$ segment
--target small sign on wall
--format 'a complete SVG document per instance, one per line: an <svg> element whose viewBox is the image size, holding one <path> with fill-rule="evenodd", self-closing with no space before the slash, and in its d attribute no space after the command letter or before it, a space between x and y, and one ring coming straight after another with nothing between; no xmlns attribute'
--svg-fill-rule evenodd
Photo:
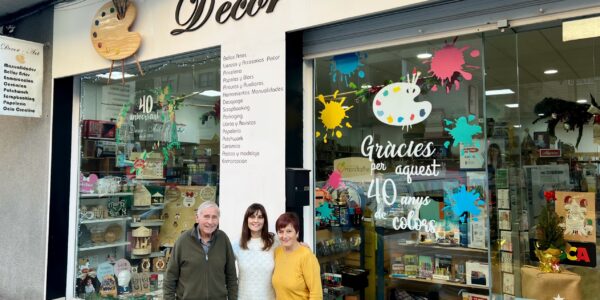
<svg viewBox="0 0 600 300"><path fill-rule="evenodd" d="M592 38L600 36L600 17L593 17L577 20L563 22L563 42L581 39Z"/></svg>
<svg viewBox="0 0 600 300"><path fill-rule="evenodd" d="M40 117L42 112L43 62L43 46L42 44L1 36L0 37L0 59L1 63L0 68L0 87L2 90L2 98L0 104L0 115L18 116L27 117Z"/></svg>

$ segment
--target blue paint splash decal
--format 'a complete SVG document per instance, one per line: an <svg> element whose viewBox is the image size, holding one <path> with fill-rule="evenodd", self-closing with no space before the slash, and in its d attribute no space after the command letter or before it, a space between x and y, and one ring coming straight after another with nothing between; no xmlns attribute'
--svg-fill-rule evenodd
<svg viewBox="0 0 600 300"><path fill-rule="evenodd" d="M446 207L444 207L444 210L448 210L452 212L456 216L462 218L462 222L467 222L467 212L476 221L481 212L482 206L486 203L481 198L480 194L474 189L467 191L466 187L465 185L461 185L456 192L446 191L447 195L445 201Z"/></svg>
<svg viewBox="0 0 600 300"><path fill-rule="evenodd" d="M475 115L470 115L467 117L462 116L454 120L445 119L445 125L448 126L443 129L448 132L454 140L452 145L456 146L462 143L465 147L473 146L480 147L479 142L472 137L476 135L482 133L482 128L477 124L471 124L471 122L475 121ZM443 144L448 148L451 143L447 142ZM453 127L450 125L454 125Z"/></svg>
<svg viewBox="0 0 600 300"><path fill-rule="evenodd" d="M365 72L359 69L365 65L360 61L366 58L367 54L362 54L359 52L353 52L355 53L350 53L338 55L333 56L332 60L330 64L330 73L332 77L332 81L336 82L339 74L341 80L348 86L348 79L352 77L356 73L360 79L365 77Z"/></svg>

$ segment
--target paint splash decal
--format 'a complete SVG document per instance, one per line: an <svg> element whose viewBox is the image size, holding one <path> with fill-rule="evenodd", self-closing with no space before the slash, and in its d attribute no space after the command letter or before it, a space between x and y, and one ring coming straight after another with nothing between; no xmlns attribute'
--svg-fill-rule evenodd
<svg viewBox="0 0 600 300"><path fill-rule="evenodd" d="M365 78L365 72L359 68L364 67L364 64L360 62L368 56L366 54L362 54L359 52L355 52L353 53L349 53L338 55L333 56L332 60L330 64L330 73L332 77L332 82L337 82L339 76L340 81L344 82L347 87L349 85L348 80L356 74L357 74L359 78Z"/></svg>
<svg viewBox="0 0 600 300"><path fill-rule="evenodd" d="M444 120L446 127L443 129L451 135L454 140L452 146L457 146L462 143L463 146L471 146L480 147L478 140L473 138L474 136L482 133L482 128L477 123L476 117L473 115L469 115L468 117L462 116L454 120L450 120L446 119ZM448 149L450 145L450 141L445 141L444 146ZM471 124L474 120L475 124Z"/></svg>
<svg viewBox="0 0 600 300"><path fill-rule="evenodd" d="M481 210L485 203L481 198L480 194L474 189L467 191L466 185L461 185L456 192L447 192L447 198L445 201L446 206L443 210L448 210L452 212L457 217L462 218L462 222L467 222L467 214L471 216L477 222L477 216L481 215Z"/></svg>
<svg viewBox="0 0 600 300"><path fill-rule="evenodd" d="M407 75L407 82L398 82L387 85L378 91L374 98L372 106L374 115L378 120L385 124L395 126L401 126L403 129L412 127L412 125L422 122L428 117L432 110L432 106L430 102L426 101L416 102L415 98L420 94L421 90L417 83L419 77L421 73L414 69L412 76Z"/></svg>
<svg viewBox="0 0 600 300"><path fill-rule="evenodd" d="M325 129L325 133L323 139L324 144L328 142L327 138L329 134L332 137L342 138L343 132L337 128L352 128L352 125L347 121L343 126L342 124L346 118L349 118L346 112L354 107L352 106L345 106L343 105L347 97L341 97L338 101L337 96L339 91L335 91L331 100L326 101L323 95L318 95L318 101L324 105L324 109L320 111L320 119ZM316 131L316 138L320 138L321 135L321 131Z"/></svg>
<svg viewBox="0 0 600 300"><path fill-rule="evenodd" d="M342 173L341 171L336 169L330 175L326 183L323 187L322 189L326 190L329 188L336 189L341 188L345 188L345 185L342 181Z"/></svg>
<svg viewBox="0 0 600 300"><path fill-rule="evenodd" d="M428 72L434 77L438 79L440 87L445 87L447 93L449 93L453 85L455 90L459 90L460 86L459 77L469 80L472 80L472 74L466 71L467 68L474 69L478 69L478 66L466 65L464 52L470 48L468 45L458 49L455 44L458 37L456 37L451 44L446 43L441 49L435 51L431 59L424 62L430 64L430 68ZM473 58L480 56L480 50L474 49L468 53ZM432 91L438 91L438 86L434 84Z"/></svg>
<svg viewBox="0 0 600 300"><path fill-rule="evenodd" d="M316 210L316 214L320 216L321 220L329 222L330 220L334 220L338 219L334 216L334 211L333 209L328 202L324 202L319 206L314 210Z"/></svg>

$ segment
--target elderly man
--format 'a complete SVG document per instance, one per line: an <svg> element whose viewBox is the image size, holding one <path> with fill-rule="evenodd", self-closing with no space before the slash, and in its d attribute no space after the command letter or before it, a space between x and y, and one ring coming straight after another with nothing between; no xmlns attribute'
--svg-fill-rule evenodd
<svg viewBox="0 0 600 300"><path fill-rule="evenodd" d="M202 203L198 208L196 216L196 223L193 228L182 233L176 242L172 252L172 256L169 261L163 288L165 300L176 299L180 300L191 299L222 299L237 300L238 286L234 255L230 241L226 234L218 229L220 213L219 208L216 203L208 201Z"/></svg>

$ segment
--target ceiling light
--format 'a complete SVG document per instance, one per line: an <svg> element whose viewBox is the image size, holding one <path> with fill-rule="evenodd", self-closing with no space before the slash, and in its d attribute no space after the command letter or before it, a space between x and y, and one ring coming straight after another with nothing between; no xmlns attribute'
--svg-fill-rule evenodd
<svg viewBox="0 0 600 300"><path fill-rule="evenodd" d="M575 101L578 103L587 103L587 100L585 99L579 99Z"/></svg>
<svg viewBox="0 0 600 300"><path fill-rule="evenodd" d="M519 124L520 125L513 125L514 128L520 128L523 126Z"/></svg>
<svg viewBox="0 0 600 300"><path fill-rule="evenodd" d="M539 115L538 113L538 116L542 116L542 117L546 115L544 113L540 113Z"/></svg>
<svg viewBox="0 0 600 300"><path fill-rule="evenodd" d="M502 95L511 94L515 94L513 93L515 92L510 89L499 89L497 90L489 90L485 91L485 95L487 96Z"/></svg>
<svg viewBox="0 0 600 300"><path fill-rule="evenodd" d="M431 53L425 52L426 53L421 53L417 54L417 58L420 59L427 59L432 57L432 54Z"/></svg>
<svg viewBox="0 0 600 300"><path fill-rule="evenodd" d="M546 71L545 69L544 74L549 75L555 74L558 73L558 70L554 69L549 69L547 70Z"/></svg>
<svg viewBox="0 0 600 300"><path fill-rule="evenodd" d="M511 108L518 108L519 106L519 104L517 103L512 103L508 104L505 104L506 107Z"/></svg>
<svg viewBox="0 0 600 300"><path fill-rule="evenodd" d="M109 74L111 79L120 79L134 77L135 75L127 73L124 73L124 75L119 71L112 71L111 73L98 74L95 76L102 78L109 78Z"/></svg>
<svg viewBox="0 0 600 300"><path fill-rule="evenodd" d="M198 94L201 95L209 97L214 97L221 96L221 92L220 91L212 90L206 90Z"/></svg>

